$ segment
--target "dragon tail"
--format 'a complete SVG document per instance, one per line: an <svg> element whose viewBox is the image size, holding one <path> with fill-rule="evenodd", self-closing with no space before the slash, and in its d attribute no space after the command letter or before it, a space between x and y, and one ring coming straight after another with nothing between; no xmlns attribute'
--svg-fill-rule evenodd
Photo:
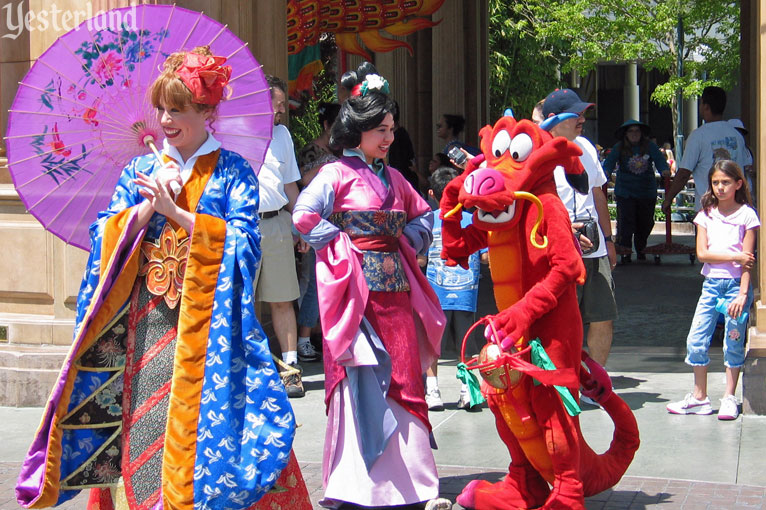
<svg viewBox="0 0 766 510"><path fill-rule="evenodd" d="M613 421L615 428L611 443L607 451L599 455L594 452L583 440L581 446L581 469L584 491L586 497L602 492L617 484L627 470L639 446L639 431L635 417L626 402L613 392L608 398L600 403Z"/></svg>

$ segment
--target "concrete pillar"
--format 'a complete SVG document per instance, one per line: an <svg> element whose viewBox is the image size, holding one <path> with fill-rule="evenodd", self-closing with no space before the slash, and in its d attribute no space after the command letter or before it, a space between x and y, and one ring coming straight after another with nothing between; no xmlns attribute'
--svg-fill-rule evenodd
<svg viewBox="0 0 766 510"><path fill-rule="evenodd" d="M698 98L694 97L683 101L683 127L684 139L687 140L691 132L699 126L699 115Z"/></svg>
<svg viewBox="0 0 766 510"><path fill-rule="evenodd" d="M455 114L466 115L465 91L466 77L465 40L463 26L463 17L465 0L451 0L444 3L440 9L435 13L434 17L443 21L432 29L432 55L431 66L432 74L435 78L432 87L432 118L430 123L433 127L440 119L443 114ZM432 130L432 153L441 150L444 146L444 141L437 137L435 128Z"/></svg>
<svg viewBox="0 0 766 510"><path fill-rule="evenodd" d="M433 145L434 127L433 119L436 115L433 110L432 92L433 82L433 74L430 66L421 64L416 66L414 74L414 90L416 94L415 101L418 116L415 123L409 123L410 134L413 138L419 169L427 174L428 164L432 156L436 151ZM415 33L416 47L416 62L423 63L432 61L432 48L433 42L431 30L424 30Z"/></svg>
<svg viewBox="0 0 766 510"><path fill-rule="evenodd" d="M260 0L254 3L247 0L240 0L245 4L253 4L249 7L251 14L250 32L247 37L239 36L251 44L251 50L258 61L262 65L265 73L278 76L286 81L288 76L287 31L286 17L287 13L286 1L282 0ZM236 16L235 11L231 14Z"/></svg>
<svg viewBox="0 0 766 510"><path fill-rule="evenodd" d="M754 64L749 67L751 74L742 76L743 81L752 81L752 87L747 97L754 101L750 106L754 114L751 121L749 137L753 145L756 159L755 164L758 171L757 183L759 204L762 204L766 193L766 183L760 176L766 166L766 97L763 90L766 85L766 66L763 61L766 56L766 40L761 36L759 28L766 22L766 0L742 2L742 17L752 19L753 23L743 24L742 41L748 40L744 46L756 55L747 59ZM766 262L760 256L757 261L757 276L753 284L756 294L759 298L755 303L755 312L750 316L754 319L749 330L746 359L743 369L743 411L748 414L766 414L766 304L764 300L766 285L760 276L766 274ZM763 253L766 248L766 238L761 235L757 239L759 253Z"/></svg>
<svg viewBox="0 0 766 510"><path fill-rule="evenodd" d="M624 100L624 119L630 119L640 120L640 110L639 91L638 80L637 63L634 62L626 64L625 69Z"/></svg>

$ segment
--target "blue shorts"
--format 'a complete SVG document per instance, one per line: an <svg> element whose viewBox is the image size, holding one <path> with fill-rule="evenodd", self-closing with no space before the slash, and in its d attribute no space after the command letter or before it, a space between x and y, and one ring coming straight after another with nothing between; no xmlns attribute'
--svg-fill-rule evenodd
<svg viewBox="0 0 766 510"><path fill-rule="evenodd" d="M724 297L727 303L732 301L738 295L740 287L740 279L722 278L705 278L687 339L687 355L684 362L692 366L707 366L710 362L708 352L715 327L720 314L715 308L717 299ZM745 358L745 348L747 321L740 323L727 315L725 317L725 332L723 344L724 362L726 367L738 368L743 366ZM752 286L748 291L748 297L743 311L749 312L753 299Z"/></svg>

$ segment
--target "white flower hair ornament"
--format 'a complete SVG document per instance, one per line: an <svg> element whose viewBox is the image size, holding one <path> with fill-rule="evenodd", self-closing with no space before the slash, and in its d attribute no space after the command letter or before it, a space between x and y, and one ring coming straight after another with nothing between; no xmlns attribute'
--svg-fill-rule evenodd
<svg viewBox="0 0 766 510"><path fill-rule="evenodd" d="M363 82L355 87L351 94L362 97L364 97L369 91L377 91L385 94L389 94L389 85L387 80L378 74L368 74Z"/></svg>

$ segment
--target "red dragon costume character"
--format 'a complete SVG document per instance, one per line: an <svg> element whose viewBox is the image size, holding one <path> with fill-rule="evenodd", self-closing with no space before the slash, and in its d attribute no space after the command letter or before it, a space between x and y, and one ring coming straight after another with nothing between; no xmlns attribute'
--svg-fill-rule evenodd
<svg viewBox="0 0 766 510"><path fill-rule="evenodd" d="M582 351L583 332L576 295L576 283L584 281L585 270L572 234L569 216L557 194L553 176L554 167L561 165L582 188L583 168L579 161L580 147L562 137L554 137L531 122L507 116L480 131L482 154L471 160L463 174L451 182L445 190L441 204L442 211L456 212L460 207L475 208L472 226L461 229L459 215L443 214L443 255L449 265L466 263L468 255L481 248L488 247L493 284L499 313L490 319L497 332L483 352L483 358L499 358L501 377L496 370L485 370L482 390L495 417L497 429L512 458L508 473L501 482L471 481L457 499L464 508L505 510L537 508L561 510L585 509L583 497L601 492L617 483L628 467L639 444L637 423L627 404L613 392L606 372ZM558 393L576 398L581 384L585 394L599 401L616 425L610 449L599 456L586 444L580 430L577 405L570 405L571 416ZM548 372L529 364L529 343L541 345L555 369ZM515 351L527 360L502 364ZM583 359L589 370L580 369Z"/></svg>

